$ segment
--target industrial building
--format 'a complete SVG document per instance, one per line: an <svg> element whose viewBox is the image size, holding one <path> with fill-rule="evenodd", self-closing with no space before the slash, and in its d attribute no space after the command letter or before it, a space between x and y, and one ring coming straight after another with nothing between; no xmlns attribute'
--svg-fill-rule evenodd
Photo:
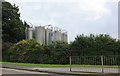
<svg viewBox="0 0 120 76"><path fill-rule="evenodd" d="M47 45L52 42L57 41L62 41L67 42L67 32L64 32L59 29L55 27L54 26L54 30L53 27L50 25L46 25L48 26L36 26L35 28L29 27L31 28L27 28L26 32L27 30L26 37L28 39L33 39L33 38L39 42L41 44Z"/></svg>

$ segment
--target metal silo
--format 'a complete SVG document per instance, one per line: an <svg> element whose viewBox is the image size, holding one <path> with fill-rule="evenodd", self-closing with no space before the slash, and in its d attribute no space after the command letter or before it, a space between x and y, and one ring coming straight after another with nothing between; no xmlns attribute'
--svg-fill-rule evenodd
<svg viewBox="0 0 120 76"><path fill-rule="evenodd" d="M53 41L61 41L61 37L62 35L61 30L57 27L54 28L53 37Z"/></svg>
<svg viewBox="0 0 120 76"><path fill-rule="evenodd" d="M45 28L45 44L48 45L52 40L52 29L47 28L46 30Z"/></svg>
<svg viewBox="0 0 120 76"><path fill-rule="evenodd" d="M26 39L33 39L33 28L31 27L26 27L26 31L25 29L26 35Z"/></svg>
<svg viewBox="0 0 120 76"><path fill-rule="evenodd" d="M61 40L65 42L67 42L67 33L65 31L63 34L62 32Z"/></svg>
<svg viewBox="0 0 120 76"><path fill-rule="evenodd" d="M64 33L64 41L67 42L68 42L68 38L67 33Z"/></svg>
<svg viewBox="0 0 120 76"><path fill-rule="evenodd" d="M37 26L39 27L35 27L35 38L39 43L44 44L45 44L45 27L43 26Z"/></svg>
<svg viewBox="0 0 120 76"><path fill-rule="evenodd" d="M53 41L61 41L61 32L59 31L54 31L53 34Z"/></svg>
<svg viewBox="0 0 120 76"><path fill-rule="evenodd" d="M66 34L62 33L61 37L61 41L64 41L64 35Z"/></svg>

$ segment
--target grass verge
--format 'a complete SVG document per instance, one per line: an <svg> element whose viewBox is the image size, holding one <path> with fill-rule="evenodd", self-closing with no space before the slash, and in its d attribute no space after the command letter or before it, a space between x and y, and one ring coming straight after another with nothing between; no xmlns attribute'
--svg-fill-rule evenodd
<svg viewBox="0 0 120 76"><path fill-rule="evenodd" d="M27 63L23 63L9 62L0 62L0 64L1 64L5 65L3 64L7 65L20 66L32 67L36 67L49 68L69 68L71 66L68 64L39 64ZM81 68L79 67L90 68L101 68L101 65L72 65L72 67L78 67ZM114 65L110 66L106 65L102 66L105 68L118 68L118 66Z"/></svg>

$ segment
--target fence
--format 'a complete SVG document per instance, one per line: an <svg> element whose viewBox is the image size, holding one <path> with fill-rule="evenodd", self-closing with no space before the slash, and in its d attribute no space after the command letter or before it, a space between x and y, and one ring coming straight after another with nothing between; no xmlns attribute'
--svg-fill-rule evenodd
<svg viewBox="0 0 120 76"><path fill-rule="evenodd" d="M120 55L113 55L109 56L70 56L70 71L75 71L88 72L92 72L107 73L119 73L120 69L119 70L120 61L119 63L120 57Z"/></svg>

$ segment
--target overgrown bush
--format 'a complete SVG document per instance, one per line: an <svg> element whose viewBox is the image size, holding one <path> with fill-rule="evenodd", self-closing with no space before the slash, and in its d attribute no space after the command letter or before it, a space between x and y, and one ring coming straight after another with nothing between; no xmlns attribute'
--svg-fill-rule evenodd
<svg viewBox="0 0 120 76"><path fill-rule="evenodd" d="M108 35L104 35L100 34L102 35L93 35L87 36L81 35L75 38L75 40L69 44L65 42L59 41L52 42L51 44L47 45L43 45L39 44L36 40L23 40L17 43L13 46L7 51L5 51L3 55L4 59L4 60L8 61L19 62L32 63L36 63L53 64L65 64L69 63L69 55L71 54L73 56L99 56L104 55L102 56L115 55L119 55L120 51L120 41L112 38Z"/></svg>
<svg viewBox="0 0 120 76"><path fill-rule="evenodd" d="M46 64L44 63L49 64L47 63L52 64L64 64L68 63L67 51L68 45L67 43L63 42L54 42L47 46L43 45L41 45L35 40L23 40L17 43L13 46L6 52L4 53L5 57L4 57L5 59L3 60L15 62L31 63L40 63L44 64L42 63Z"/></svg>
<svg viewBox="0 0 120 76"><path fill-rule="evenodd" d="M17 43L8 50L6 54L7 57L6 58L7 61L20 62L35 63L40 63L40 56L43 50L44 50L43 46L39 44L36 40L23 40Z"/></svg>
<svg viewBox="0 0 120 76"><path fill-rule="evenodd" d="M68 50L69 46L68 43L60 41L55 41L57 42L54 42L50 44L49 43L48 49L49 49L51 53L50 57L51 61L49 62L56 64L64 64L69 63L68 51L70 50Z"/></svg>

